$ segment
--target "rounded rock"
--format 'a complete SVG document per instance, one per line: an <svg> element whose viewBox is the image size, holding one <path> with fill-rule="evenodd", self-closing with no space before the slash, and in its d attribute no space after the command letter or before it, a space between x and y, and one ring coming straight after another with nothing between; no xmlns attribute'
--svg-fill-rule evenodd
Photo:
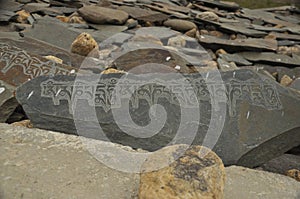
<svg viewBox="0 0 300 199"><path fill-rule="evenodd" d="M174 30L180 31L182 32L186 32L193 29L197 29L197 27L195 23L185 20L175 19L170 19L164 22L164 26L169 27Z"/></svg>

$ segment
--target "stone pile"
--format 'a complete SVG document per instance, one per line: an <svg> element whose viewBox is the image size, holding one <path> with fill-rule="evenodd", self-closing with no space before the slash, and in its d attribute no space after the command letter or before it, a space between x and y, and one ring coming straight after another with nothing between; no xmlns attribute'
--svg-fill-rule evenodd
<svg viewBox="0 0 300 199"><path fill-rule="evenodd" d="M289 6L261 9L251 9L243 8L232 2L207 0L75 0L7 0L0 3L0 122L12 123L22 121L14 125L22 125L78 135L99 140L109 141L138 149L153 151L160 149L169 144L179 144L202 145L211 148L222 160L225 165L239 165L253 167L290 176L299 180L300 110L300 11L298 7ZM161 187L153 187L153 176L162 175L158 172L141 177L149 180L150 185L141 186L141 196L151 185L151 190L158 190L157 194L165 194ZM149 136L144 127L154 128L161 126L155 135ZM180 161L168 169L173 172L181 172ZM163 106L166 113L165 123L161 124L165 115L161 108L153 109L154 105ZM196 187L200 180L187 175ZM130 110L124 113L124 107ZM181 130L182 134L176 135Z"/></svg>

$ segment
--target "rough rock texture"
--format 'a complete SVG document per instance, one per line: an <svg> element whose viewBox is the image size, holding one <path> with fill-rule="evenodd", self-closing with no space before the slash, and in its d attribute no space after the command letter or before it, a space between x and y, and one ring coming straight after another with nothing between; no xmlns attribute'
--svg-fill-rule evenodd
<svg viewBox="0 0 300 199"><path fill-rule="evenodd" d="M290 177L295 179L296 180L300 182L300 170L296 169L292 169L288 171L287 171L286 175Z"/></svg>
<svg viewBox="0 0 300 199"><path fill-rule="evenodd" d="M126 12L119 10L112 9L103 7L95 6L84 6L78 10L79 14L87 21L98 24L116 24L120 25L125 23L128 18L128 14Z"/></svg>
<svg viewBox="0 0 300 199"><path fill-rule="evenodd" d="M193 199L197 198L206 199L223 199L223 192L225 177L223 164L220 158L213 152L205 147L197 146L193 146L183 153L185 154L166 167L158 170L141 174L139 194L139 199L156 199L160 198L171 199L175 198L178 199ZM144 169L147 170L153 168L162 161L164 161L167 156L161 155L150 157L144 164ZM173 146L164 148L164 153L171 154L176 158L176 155L184 150L184 146L180 145Z"/></svg>
<svg viewBox="0 0 300 199"><path fill-rule="evenodd" d="M29 129L22 127L15 127L11 125L4 124L0 124L0 185L0 198L29 198L33 199L48 198L100 198L119 199L120 197L128 199L136 198L139 184L139 175L120 172L110 168L95 159L86 149L79 137L35 129Z"/></svg>
<svg viewBox="0 0 300 199"><path fill-rule="evenodd" d="M169 27L175 30L185 32L195 28L197 28L196 24L192 22L185 20L174 19L170 19L164 22L164 26Z"/></svg>
<svg viewBox="0 0 300 199"><path fill-rule="evenodd" d="M300 198L300 183L295 180L283 175L271 173L263 171L254 170L236 166L233 166L225 168L226 174L226 180L224 192L225 196L224 199L238 199L240 198L247 199L296 199Z"/></svg>
<svg viewBox="0 0 300 199"><path fill-rule="evenodd" d="M204 20L215 21L219 21L219 16L212 12L206 11L208 12L199 13L196 17L196 18Z"/></svg>
<svg viewBox="0 0 300 199"><path fill-rule="evenodd" d="M81 33L74 41L71 46L71 52L74 53L84 56L95 56L99 53L98 52L99 47L97 43L91 35L87 33Z"/></svg>

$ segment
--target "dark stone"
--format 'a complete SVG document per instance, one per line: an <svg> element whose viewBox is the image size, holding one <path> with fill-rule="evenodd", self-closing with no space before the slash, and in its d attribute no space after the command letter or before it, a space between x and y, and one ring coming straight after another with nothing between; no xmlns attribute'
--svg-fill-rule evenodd
<svg viewBox="0 0 300 199"><path fill-rule="evenodd" d="M288 170L295 169L300 170L300 156L298 156L290 154L285 154L269 161L266 163L262 165L262 168L267 171L275 173L283 174L285 175Z"/></svg>
<svg viewBox="0 0 300 199"><path fill-rule="evenodd" d="M277 42L276 40L264 39L239 39L233 40L219 39L221 38L205 35L206 36L201 35L198 39L199 39L200 44L207 48L214 49L212 50L217 50L221 48L227 51L228 52L237 52L249 50L252 51L275 51L277 48Z"/></svg>
<svg viewBox="0 0 300 199"><path fill-rule="evenodd" d="M13 34L1 34L0 32L0 42L8 44L12 46L15 46L28 52L36 55L45 56L51 55L59 58L62 59L64 64L79 68L82 62L85 58L79 55L71 53L70 52L57 47L52 45L30 37L24 37L22 38Z"/></svg>
<svg viewBox="0 0 300 199"><path fill-rule="evenodd" d="M14 94L16 87L10 85L1 80L0 81L0 122L5 122L14 111L18 105L19 104L17 100L15 99Z"/></svg>
<svg viewBox="0 0 300 199"><path fill-rule="evenodd" d="M169 143L175 144L192 142L198 145L214 145L214 139L218 140L213 149L222 159L226 165L235 164L251 167L260 165L271 159L279 156L300 143L300 111L299 107L300 97L299 93L281 86L267 76L261 75L252 70L242 69L237 71L221 72L225 87L222 89L220 80L214 72L189 75L163 74L132 75L112 74L97 76L78 76L75 83L75 77L66 76L38 77L22 85L17 91L17 98L35 127L79 135L104 140L108 140L137 148L141 148L152 151L162 147ZM185 93L187 88L183 82L189 82L196 95ZM148 110L151 106L157 103L164 107L166 118L160 108ZM224 124L220 128L215 124L220 124L224 118ZM141 129L147 125L152 126L145 130ZM116 83L121 86L115 90ZM140 83L144 86L136 87ZM28 95L33 92L29 100ZM134 91L132 96L129 90ZM113 95L114 91L118 95ZM196 98L200 103L196 103ZM99 123L103 132L100 130ZM151 134L157 131L155 135ZM173 139L176 134L176 140Z"/></svg>
<svg viewBox="0 0 300 199"><path fill-rule="evenodd" d="M263 53L255 52L243 52L237 54L248 60L254 62L269 64L274 65L278 65L291 67L295 67L299 66L300 61L300 57L294 54L293 57L291 57L287 55L280 54L276 54L271 52L261 52Z"/></svg>
<svg viewBox="0 0 300 199"><path fill-rule="evenodd" d="M67 51L69 51L72 43L78 35L79 35L83 32L81 29L75 28L70 27L68 23L64 23L55 18L52 18L47 16L37 20L37 22L34 26L34 28L24 32L25 37L29 37L37 39L53 45L61 48ZM113 29L113 28L108 31L104 30L105 31L90 29L85 29L84 32L91 34L94 39L99 43L104 40L108 38L114 34L119 32L123 29L121 27L118 29Z"/></svg>
<svg viewBox="0 0 300 199"><path fill-rule="evenodd" d="M241 66L248 66L252 65L252 63L248 61L241 56L237 54L220 54L219 56L224 60L228 62L233 62L238 65Z"/></svg>

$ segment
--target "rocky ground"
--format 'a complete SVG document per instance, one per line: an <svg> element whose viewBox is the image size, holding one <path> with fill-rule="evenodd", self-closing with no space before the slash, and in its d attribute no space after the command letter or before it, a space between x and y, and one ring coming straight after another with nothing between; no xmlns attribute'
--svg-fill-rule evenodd
<svg viewBox="0 0 300 199"><path fill-rule="evenodd" d="M300 198L300 124L300 13L299 8L291 6L257 9L242 8L238 3L206 0L166 0L162 1L142 0L76 0L71 2L67 0L9 0L0 2L0 113L1 171L0 198L180 198ZM84 145L85 139L104 150L110 147L123 151L128 151L137 155L162 149L166 154L145 158L142 165L135 170L138 160L121 162L111 151L102 152L102 158L130 173L122 172L96 160L91 148ZM150 131L161 125L164 113L149 107L157 103L165 108L168 115L157 135L150 136L144 127L151 127ZM167 167L148 173L137 173L162 164L165 160L172 161ZM128 99L128 116L121 108ZM176 156L188 144L192 146L180 156ZM178 137L181 122L184 130L182 135ZM121 84L120 90L114 91L117 81ZM120 100L113 98L115 92L120 96ZM171 140L174 146L165 147ZM100 125L104 134L98 134ZM207 152L207 156L200 156L203 151ZM198 127L192 135L194 124ZM212 151L200 146L210 146ZM135 87L141 83L147 86ZM159 84L169 85L162 88ZM194 95L188 92L194 90Z"/></svg>

